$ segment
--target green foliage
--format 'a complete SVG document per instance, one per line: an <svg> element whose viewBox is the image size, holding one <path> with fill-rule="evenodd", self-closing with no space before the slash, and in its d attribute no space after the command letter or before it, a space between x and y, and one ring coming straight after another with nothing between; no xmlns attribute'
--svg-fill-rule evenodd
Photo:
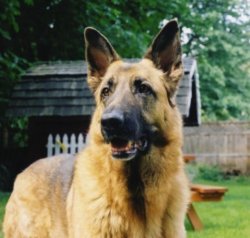
<svg viewBox="0 0 250 238"><path fill-rule="evenodd" d="M198 177L201 179L212 181L220 181L224 179L223 173L219 167L217 166L207 166L203 165L205 166L200 166L198 172Z"/></svg>
<svg viewBox="0 0 250 238"><path fill-rule="evenodd" d="M228 179L230 177L226 177L224 172L217 166L206 165L202 165L188 164L186 167L186 171L188 175L188 176L191 181L199 179L199 180L216 181L220 181Z"/></svg>
<svg viewBox="0 0 250 238"><path fill-rule="evenodd" d="M190 40L186 46L186 53L197 56L200 76L202 103L203 115L203 119L208 120L220 120L237 119L248 120L250 117L250 96L249 92L250 88L250 73L249 69L250 51L249 52L250 44L249 40L250 30L250 16L249 18L250 2L239 0L222 1L216 0L208 1L205 0L201 1L191 1L191 7L193 16L189 24L184 25L192 29L192 33L190 36Z"/></svg>
<svg viewBox="0 0 250 238"><path fill-rule="evenodd" d="M20 25L18 17L20 17L21 13L21 5L27 5L31 6L33 4L33 0L24 0L22 3L18 0L13 0L9 1L5 0L1 0L1 4L2 10L0 17L1 24L0 29L0 43L1 47L3 47L0 53L0 140L5 142L0 144L0 148L4 146L6 142L4 140L3 131L10 127L14 128L17 132L14 136L14 144L17 146L23 146L27 141L27 133L23 133L25 127L24 123L22 130L20 127L20 120L26 120L21 118L7 118L5 114L13 88L26 68L29 66L28 62L25 58L24 54L22 58L18 54L13 48L15 36L19 33L20 29ZM24 139L20 141L17 137L24 137ZM17 126L14 125L19 125L19 129Z"/></svg>
<svg viewBox="0 0 250 238"><path fill-rule="evenodd" d="M28 118L26 117L22 117L18 118L14 118L10 120L9 119L10 124L10 128L12 132L13 130L12 144L17 147L21 148L29 146L28 145L28 135L27 131L28 127Z"/></svg>
<svg viewBox="0 0 250 238"><path fill-rule="evenodd" d="M10 195L8 194L10 193L6 193L0 192L0 223L1 225L2 224L5 210L5 207ZM2 226L0 225L0 238L1 238L5 237L3 235L2 228L1 230Z"/></svg>
<svg viewBox="0 0 250 238"><path fill-rule="evenodd" d="M0 96L0 111L1 113L5 111L10 95L12 91L13 87L19 79L21 74L24 72L24 69L27 65L27 61L10 52L5 52L2 54L0 54L0 89L1 87Z"/></svg>
<svg viewBox="0 0 250 238"><path fill-rule="evenodd" d="M6 117L5 113L8 106L9 100L13 89L16 83L20 78L20 76L24 71L28 64L27 61L10 52L5 52L2 54L0 54L0 133L0 137L5 143L1 143L0 148L6 144L3 137L3 131L7 129L11 129L11 130L16 132L13 139L13 145L22 147L27 144L27 135L26 131L27 127L27 119L23 118L10 118ZM23 124L19 122L24 121ZM19 140L20 137L23 140Z"/></svg>
<svg viewBox="0 0 250 238"><path fill-rule="evenodd" d="M218 182L223 181L232 180L240 182L243 182L247 179L242 174L240 170L234 169L230 171L224 171L221 167L214 165L208 165L202 164L190 163L185 166L186 172L190 181L200 180L204 180L212 182Z"/></svg>

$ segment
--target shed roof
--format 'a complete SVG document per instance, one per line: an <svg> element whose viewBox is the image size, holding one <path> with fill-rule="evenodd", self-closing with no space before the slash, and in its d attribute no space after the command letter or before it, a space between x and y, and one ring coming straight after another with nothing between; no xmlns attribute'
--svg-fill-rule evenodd
<svg viewBox="0 0 250 238"><path fill-rule="evenodd" d="M89 89L86 81L87 73L87 64L83 61L56 61L52 62L46 62L38 63L31 67L17 84L14 89L7 114L11 116L68 116L91 115L95 107L95 103L92 94ZM184 76L182 81L181 79L180 87L177 96L177 103L183 116L185 125L190 126L199 124L200 120L199 113L200 108L199 85L196 61L192 58L184 58Z"/></svg>

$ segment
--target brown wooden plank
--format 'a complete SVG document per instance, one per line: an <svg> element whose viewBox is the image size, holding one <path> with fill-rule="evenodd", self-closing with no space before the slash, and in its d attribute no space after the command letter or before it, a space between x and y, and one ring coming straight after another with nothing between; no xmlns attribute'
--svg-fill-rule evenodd
<svg viewBox="0 0 250 238"><path fill-rule="evenodd" d="M229 190L225 187L215 186L210 185L196 184L191 184L190 188L191 188L192 191L196 191L203 194L209 193L207 194L216 193L221 193L223 194Z"/></svg>
<svg viewBox="0 0 250 238"><path fill-rule="evenodd" d="M195 160L196 159L195 155L191 154L184 154L183 158L184 156L184 160L187 164L188 163Z"/></svg>
<svg viewBox="0 0 250 238"><path fill-rule="evenodd" d="M221 201L224 195L224 194L217 193L211 194L202 194L198 192L194 191L192 191L191 194L191 201L194 202L217 202Z"/></svg>
<svg viewBox="0 0 250 238"><path fill-rule="evenodd" d="M197 231L202 230L204 226L203 225L203 224L196 211L192 203L191 205L190 203L189 208L187 213L187 217L190 222L191 225L194 230Z"/></svg>

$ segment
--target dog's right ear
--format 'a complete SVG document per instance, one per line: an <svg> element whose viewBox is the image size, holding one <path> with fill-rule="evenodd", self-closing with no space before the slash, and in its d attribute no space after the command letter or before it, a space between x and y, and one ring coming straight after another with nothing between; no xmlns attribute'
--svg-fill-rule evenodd
<svg viewBox="0 0 250 238"><path fill-rule="evenodd" d="M110 43L105 36L95 29L90 27L87 27L84 32L85 46L85 52L86 58L88 65L88 82L89 86L94 93L101 81L101 80L110 64L115 61L120 59L118 55Z"/></svg>

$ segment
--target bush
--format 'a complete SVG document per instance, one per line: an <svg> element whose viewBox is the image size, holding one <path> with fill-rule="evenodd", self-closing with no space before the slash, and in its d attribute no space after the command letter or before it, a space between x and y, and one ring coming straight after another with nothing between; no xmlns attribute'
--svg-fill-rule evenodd
<svg viewBox="0 0 250 238"><path fill-rule="evenodd" d="M219 167L217 166L213 166L201 165L198 170L199 174L198 173L199 178L206 180L215 181L219 181L224 179L225 178L223 173Z"/></svg>
<svg viewBox="0 0 250 238"><path fill-rule="evenodd" d="M191 165L187 165L187 172L188 176L191 181L195 179L200 180L201 180L220 181L226 179L223 172L218 166L205 165L201 165L189 164Z"/></svg>

